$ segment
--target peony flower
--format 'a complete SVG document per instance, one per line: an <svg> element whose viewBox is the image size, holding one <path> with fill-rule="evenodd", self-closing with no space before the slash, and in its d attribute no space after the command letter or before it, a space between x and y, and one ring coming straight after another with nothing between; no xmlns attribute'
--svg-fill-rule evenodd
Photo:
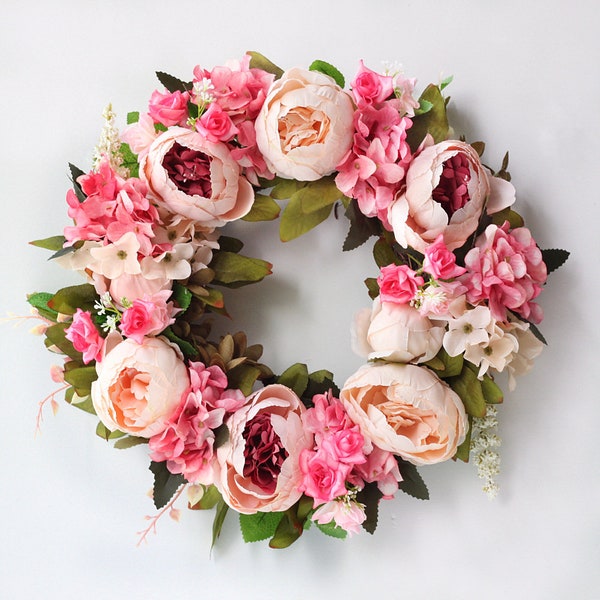
<svg viewBox="0 0 600 600"><path fill-rule="evenodd" d="M450 251L463 245L476 229L490 193L502 194L502 198L491 198L490 203L496 212L514 202L514 190L513 186L490 186L490 177L481 163L477 152L469 145L461 141L449 140L424 148L413 160L406 174L406 187L390 206L388 217L398 243L404 247L410 246L422 252L442 234L444 243Z"/></svg>
<svg viewBox="0 0 600 600"><path fill-rule="evenodd" d="M148 185L150 193L159 205L171 212L199 222L206 227L219 227L230 221L238 219L245 215L251 208L254 198L253 188L247 180L241 176L239 166L233 159L226 144L210 142L199 133L178 127L172 127L157 138L150 147L148 154L140 163L140 176Z"/></svg>
<svg viewBox="0 0 600 600"><path fill-rule="evenodd" d="M333 172L352 145L354 107L350 96L335 83L333 79L321 73L294 68L285 73L271 87L255 123L257 144L270 170L278 176L305 181L315 181Z"/></svg>
<svg viewBox="0 0 600 600"><path fill-rule="evenodd" d="M144 338L141 345L130 339L125 339L108 350L101 363L97 364L98 379L92 383L91 396L96 413L105 426L111 431L118 430L137 436L148 438L163 431L174 412L180 404L182 394L189 385L189 377L184 363L175 347L160 338Z"/></svg>
<svg viewBox="0 0 600 600"><path fill-rule="evenodd" d="M340 396L351 419L358 424L364 436L381 449L391 452L416 465L432 464L447 460L454 455L458 446L464 441L469 424L462 402L458 396L430 370L422 366L390 364L366 364L347 380L342 389Z"/></svg>
<svg viewBox="0 0 600 600"><path fill-rule="evenodd" d="M302 496L298 486L302 476L298 462L301 451L312 447L313 436L303 430L301 416L304 408L299 398L287 387L275 383L261 389L248 398L247 403L234 413L226 422L229 432L229 441L217 449L219 474L215 483L229 507L243 514L253 514L257 512L285 511Z"/></svg>
<svg viewBox="0 0 600 600"><path fill-rule="evenodd" d="M72 342L76 351L83 353L83 361L85 365L93 361L97 361L101 360L104 342L92 320L91 315L88 311L84 311L78 308L73 316L73 322L65 331L65 337Z"/></svg>
<svg viewBox="0 0 600 600"><path fill-rule="evenodd" d="M375 298L371 312L367 308L356 315L352 335L353 351L369 360L383 359L391 362L418 363L426 362L435 356L441 348L445 329L444 325L436 325L428 318L420 314L418 310L407 304L398 304L387 302L382 302L380 298Z"/></svg>

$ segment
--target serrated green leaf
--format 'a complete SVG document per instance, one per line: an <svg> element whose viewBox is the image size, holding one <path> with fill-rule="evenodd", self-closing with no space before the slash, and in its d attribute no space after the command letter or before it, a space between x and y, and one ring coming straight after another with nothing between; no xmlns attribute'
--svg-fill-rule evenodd
<svg viewBox="0 0 600 600"><path fill-rule="evenodd" d="M375 235L380 235L381 231L381 223L376 217L367 217L361 212L355 199L352 199L348 205L345 215L350 221L350 227L346 238L343 245L343 251L348 251L357 248L367 241L371 237Z"/></svg>
<svg viewBox="0 0 600 600"><path fill-rule="evenodd" d="M451 75L441 81L439 86L440 90L444 90L453 80L454 77Z"/></svg>
<svg viewBox="0 0 600 600"><path fill-rule="evenodd" d="M329 390L336 398L339 394L339 389L334 382L333 375L330 371L323 369L309 374L308 379L308 384L303 394L302 399L307 400L309 404L312 404L312 399L314 395L327 393Z"/></svg>
<svg viewBox="0 0 600 600"><path fill-rule="evenodd" d="M209 266L215 273L215 277L213 283L228 287L235 288L261 281L267 276L272 273L272 264L260 259L252 258L230 252L220 250L214 252L212 261Z"/></svg>
<svg viewBox="0 0 600 600"><path fill-rule="evenodd" d="M453 459L457 459L462 461L466 463L469 461L470 453L471 436L472 426L472 418L470 415L468 418L468 428L465 439L457 448L456 452Z"/></svg>
<svg viewBox="0 0 600 600"><path fill-rule="evenodd" d="M490 214L491 222L500 228L503 225L505 221L508 221L511 229L522 227L524 224L524 220L520 214L513 210L509 207L508 207L498 212L491 215Z"/></svg>
<svg viewBox="0 0 600 600"><path fill-rule="evenodd" d="M287 369L278 377L277 382L289 388L297 394L300 398L303 395L307 387L309 378L308 375L308 370L306 364L299 363L295 363Z"/></svg>
<svg viewBox="0 0 600 600"><path fill-rule="evenodd" d="M302 208L302 199L298 194L303 190L299 190L292 197L284 209L281 216L280 227L280 238L282 242L290 241L306 233L327 219L331 212L332 208L332 204L310 213L306 214Z"/></svg>
<svg viewBox="0 0 600 600"><path fill-rule="evenodd" d="M446 110L446 104L438 86L431 84L424 91L419 100L420 103L425 101L433 105L428 112L414 117L412 126L409 130L407 136L407 140L412 151L415 152L425 137L427 133L431 134L436 144L447 139L449 128Z"/></svg>
<svg viewBox="0 0 600 600"><path fill-rule="evenodd" d="M45 340L46 347L55 346L64 354L75 361L81 361L83 355L75 349L71 341L66 338L65 332L70 324L66 323L57 323L47 328L45 332L46 342Z"/></svg>
<svg viewBox="0 0 600 600"><path fill-rule="evenodd" d="M128 169L130 177L134 177L135 178L139 177L139 165L137 156L130 148L129 144L125 143L121 143L119 150L122 158L122 166Z"/></svg>
<svg viewBox="0 0 600 600"><path fill-rule="evenodd" d="M184 82L178 78L164 72L157 71L156 74L157 77L161 83L168 91L172 93L178 91L183 92L192 90L192 84L188 82Z"/></svg>
<svg viewBox="0 0 600 600"><path fill-rule="evenodd" d="M543 260L546 265L547 271L548 274L554 271L564 264L571 254L567 251L562 249L546 249L541 251Z"/></svg>
<svg viewBox="0 0 600 600"><path fill-rule="evenodd" d="M128 437L123 437L117 440L114 444L114 448L119 449L126 449L134 447L140 445L148 443L148 439L135 436L126 436Z"/></svg>
<svg viewBox="0 0 600 600"><path fill-rule="evenodd" d="M57 292L48 303L48 307L62 314L72 315L76 312L77 308L81 308L82 310L92 312L94 303L98 298L97 292L91 284L80 284L82 285L70 286L62 289Z"/></svg>
<svg viewBox="0 0 600 600"><path fill-rule="evenodd" d="M127 113L126 120L127 124L130 125L138 122L140 114L139 111L131 111Z"/></svg>
<svg viewBox="0 0 600 600"><path fill-rule="evenodd" d="M80 203L85 201L86 196L77 180L80 176L85 175L84 171L83 171L71 163L68 163L71 179L75 193Z"/></svg>
<svg viewBox="0 0 600 600"><path fill-rule="evenodd" d="M415 116L418 116L424 114L428 112L433 109L434 104L426 100L421 100L418 107L415 111Z"/></svg>
<svg viewBox="0 0 600 600"><path fill-rule="evenodd" d="M213 523L212 534L211 551L214 546L217 540L220 536L223 524L229 508L222 498L217 502L215 515Z"/></svg>
<svg viewBox="0 0 600 600"><path fill-rule="evenodd" d="M335 521L332 520L331 522L325 524L315 523L318 529L323 533L331 537L339 539L345 539L347 536L347 531L340 527L336 525Z"/></svg>
<svg viewBox="0 0 600 600"><path fill-rule="evenodd" d="M498 404L502 403L504 398L502 390L493 380L490 376L486 373L481 381L481 386L483 395L486 403L489 404Z"/></svg>
<svg viewBox="0 0 600 600"><path fill-rule="evenodd" d="M151 461L149 469L154 475L153 501L156 508L159 509L165 506L171 499L180 486L186 482L182 474L172 474L167 468L166 462L157 462Z"/></svg>
<svg viewBox="0 0 600 600"><path fill-rule="evenodd" d="M310 182L296 192L292 197L300 197L302 213L309 214L330 206L343 197L343 193L337 188L333 177L324 177L318 180Z"/></svg>
<svg viewBox="0 0 600 600"><path fill-rule="evenodd" d="M241 219L250 222L271 221L277 219L280 213L280 208L277 202L272 197L261 194L256 194L251 210Z"/></svg>
<svg viewBox="0 0 600 600"><path fill-rule="evenodd" d="M59 313L48 307L47 303L52 298L53 294L44 292L37 292L39 293L34 293L27 296L27 302L36 309L41 316L55 322Z"/></svg>
<svg viewBox="0 0 600 600"><path fill-rule="evenodd" d="M90 395L92 383L97 379L98 375L94 366L78 366L81 364L76 361L65 363L64 378L66 382L72 385L78 396L84 397Z"/></svg>
<svg viewBox="0 0 600 600"><path fill-rule="evenodd" d="M250 56L250 68L257 68L272 74L275 75L275 79L279 79L283 75L284 71L279 67L260 53L255 51L247 51L246 54Z"/></svg>
<svg viewBox="0 0 600 600"><path fill-rule="evenodd" d="M309 71L315 71L320 72L332 78L336 83L342 90L345 86L345 79L341 72L335 67L329 63L321 60L315 60L309 67Z"/></svg>
<svg viewBox="0 0 600 600"><path fill-rule="evenodd" d="M298 539L303 534L303 523L300 522L297 516L296 509L296 505L284 512L275 532L268 545L272 548L280 549L288 547Z"/></svg>
<svg viewBox="0 0 600 600"><path fill-rule="evenodd" d="M60 235L52 236L44 239L36 240L29 242L29 244L34 246L53 251L58 251L63 249L63 246L66 240L64 236Z"/></svg>
<svg viewBox="0 0 600 600"><path fill-rule="evenodd" d="M403 481L399 483L399 489L408 494L418 499L425 500L429 500L429 493L425 483L418 472L416 466L398 457L397 457L399 468Z"/></svg>
<svg viewBox="0 0 600 600"><path fill-rule="evenodd" d="M485 149L485 143L481 141L477 141L470 144L472 147L477 153L480 158L483 154Z"/></svg>
<svg viewBox="0 0 600 600"><path fill-rule="evenodd" d="M459 376L447 379L448 383L453 390L461 399L465 407L467 414L476 417L484 417L486 412L486 404L482 389L481 382L477 377L476 371L471 367L469 362L465 360L463 370Z"/></svg>
<svg viewBox="0 0 600 600"><path fill-rule="evenodd" d="M376 483L367 483L363 489L357 493L356 500L364 505L366 518L362 525L362 526L368 533L373 534L377 528L378 520L378 514L379 502L383 495Z"/></svg>
<svg viewBox="0 0 600 600"><path fill-rule="evenodd" d="M270 538L274 535L283 516L283 512L271 512L267 513L261 512L249 515L245 514L239 514L239 521L243 539L247 543L256 542Z"/></svg>

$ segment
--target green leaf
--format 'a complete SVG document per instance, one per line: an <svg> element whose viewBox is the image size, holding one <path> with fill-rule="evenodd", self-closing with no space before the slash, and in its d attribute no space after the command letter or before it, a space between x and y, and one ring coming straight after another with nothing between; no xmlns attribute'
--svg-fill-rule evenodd
<svg viewBox="0 0 600 600"><path fill-rule="evenodd" d="M277 382L289 388L297 394L300 398L303 395L307 387L309 379L307 365L300 363L295 363L287 369L278 377Z"/></svg>
<svg viewBox="0 0 600 600"><path fill-rule="evenodd" d="M249 515L243 514L238 515L243 539L247 543L260 541L274 536L277 528L283 516L283 512L271 512L267 513L261 512Z"/></svg>
<svg viewBox="0 0 600 600"><path fill-rule="evenodd" d="M392 264L399 264L399 260L398 257L388 242L385 239L381 238L375 242L373 249L373 256L376 263L379 268Z"/></svg>
<svg viewBox="0 0 600 600"><path fill-rule="evenodd" d="M65 381L73 386L74 389L78 396L84 397L90 395L92 383L97 379L98 375L94 366L79 366L78 361L72 361L65 364L64 377Z"/></svg>
<svg viewBox="0 0 600 600"><path fill-rule="evenodd" d="M480 157L482 156L485 150L485 143L481 141L477 141L470 144Z"/></svg>
<svg viewBox="0 0 600 600"><path fill-rule="evenodd" d="M291 198L291 196L306 185L306 182L281 178L277 178L271 182L272 188L270 195L274 200L283 200Z"/></svg>
<svg viewBox="0 0 600 600"><path fill-rule="evenodd" d="M326 524L315 523L318 529L325 534L331 537L339 539L345 539L347 536L347 531L340 527L336 525L335 521L333 520Z"/></svg>
<svg viewBox="0 0 600 600"><path fill-rule="evenodd" d="M128 125L130 125L138 122L140 114L139 111L132 111L127 113L126 121Z"/></svg>
<svg viewBox="0 0 600 600"><path fill-rule="evenodd" d="M163 331L161 335L165 337L171 342L177 345L182 352L186 358L190 358L193 359L198 357L198 351L192 344L185 340L177 336L169 326L168 328Z"/></svg>
<svg viewBox="0 0 600 600"><path fill-rule="evenodd" d="M31 241L29 244L34 246L53 251L58 251L63 249L63 246L66 240L64 236L58 235L43 239Z"/></svg>
<svg viewBox="0 0 600 600"><path fill-rule="evenodd" d="M69 387L65 393L65 401L70 404L70 405L90 414L96 415L92 400L90 395L86 395L82 397L76 395L75 391L73 387Z"/></svg>
<svg viewBox="0 0 600 600"><path fill-rule="evenodd" d="M174 282L173 285L171 298L184 313L189 307L193 297L192 293L183 285L177 282ZM179 313L180 315L183 313Z"/></svg>
<svg viewBox="0 0 600 600"><path fill-rule="evenodd" d="M85 201L86 196L77 180L79 176L85 175L84 171L83 171L71 163L69 163L69 168L74 191L80 203Z"/></svg>
<svg viewBox="0 0 600 600"><path fill-rule="evenodd" d="M436 144L447 139L449 128L445 102L439 87L431 84L424 90L419 100L420 103L427 102L431 104L432 108L425 113L414 117L412 126L408 132L407 139L410 147L414 153L425 137L427 133L431 134Z"/></svg>
<svg viewBox="0 0 600 600"><path fill-rule="evenodd" d="M334 79L338 86L343 89L345 86L345 81L344 77L340 71L335 67L331 64L321 60L315 60L309 67L309 71L315 71L320 72Z"/></svg>
<svg viewBox="0 0 600 600"><path fill-rule="evenodd" d="M450 386L458 395L461 399L465 407L467 414L476 417L484 417L486 412L486 404L482 389L481 382L476 376L475 367L471 367L469 362L465 360L463 370L459 376L448 379L447 381Z"/></svg>
<svg viewBox="0 0 600 600"><path fill-rule="evenodd" d="M527 321L524 322L528 322L530 327L530 331L534 334L535 337L545 345L547 345L547 342L545 338L541 332L535 324L531 322Z"/></svg>
<svg viewBox="0 0 600 600"><path fill-rule="evenodd" d="M500 228L504 223L506 221L508 221L511 229L522 227L524 224L524 220L520 214L513 210L509 207L491 215L491 222Z"/></svg>
<svg viewBox="0 0 600 600"><path fill-rule="evenodd" d="M399 483L399 489L408 494L418 499L425 500L429 500L429 493L425 483L418 472L416 466L398 457L397 458L399 468L403 481Z"/></svg>
<svg viewBox="0 0 600 600"><path fill-rule="evenodd" d="M440 82L439 88L443 91L453 80L453 76L451 75L449 76Z"/></svg>
<svg viewBox="0 0 600 600"><path fill-rule="evenodd" d="M279 67L272 62L263 55L255 51L247 51L246 53L251 57L250 62L250 68L257 68L272 74L275 75L275 79L279 79L283 75L284 71Z"/></svg>
<svg viewBox="0 0 600 600"><path fill-rule="evenodd" d="M453 458L454 460L458 459L466 463L469 461L470 453L471 434L472 428L472 418L470 415L468 418L468 428L465 439L457 448L456 452Z"/></svg>
<svg viewBox="0 0 600 600"><path fill-rule="evenodd" d="M284 512L269 545L272 548L281 549L289 546L297 540L303 534L303 525L298 518L296 511L296 505Z"/></svg>
<svg viewBox="0 0 600 600"><path fill-rule="evenodd" d="M363 244L371 237L375 235L380 235L381 231L381 223L376 217L367 217L359 210L357 201L353 198L346 209L346 216L350 221L350 227L346 238L343 245L343 251L348 251L356 248Z"/></svg>
<svg viewBox="0 0 600 600"><path fill-rule="evenodd" d="M308 384L302 396L303 400L306 398L312 405L312 398L317 394L324 394L331 390L332 393L336 398L339 394L339 388L335 385L333 373L327 370L323 369L309 374L308 379Z"/></svg>
<svg viewBox="0 0 600 600"><path fill-rule="evenodd" d="M436 372L440 377L445 379L451 377L458 376L462 372L464 359L462 354L452 357L448 354L444 348L441 348L435 358L424 364Z"/></svg>
<svg viewBox="0 0 600 600"><path fill-rule="evenodd" d="M366 518L362 525L362 526L368 533L372 534L375 532L378 522L378 514L379 502L383 495L375 483L367 483L363 489L357 493L356 500L364 505Z"/></svg>
<svg viewBox="0 0 600 600"><path fill-rule="evenodd" d="M220 250L214 252L212 261L209 266L215 273L215 277L213 283L228 287L235 288L261 281L268 275L272 273L272 264L260 259L247 257L239 254Z"/></svg>
<svg viewBox="0 0 600 600"><path fill-rule="evenodd" d="M332 209L332 204L323 207L323 208L307 213L303 212L303 205L301 193L305 188L303 188L294 194L286 206L281 216L280 227L280 239L284 242L290 241L306 233L327 219Z"/></svg>
<svg viewBox="0 0 600 600"><path fill-rule="evenodd" d="M189 509L196 510L206 510L211 509L215 507L219 501L222 501L222 497L219 491L213 484L209 486L201 486L204 488L204 492L200 500L196 504L192 505L187 504Z"/></svg>
<svg viewBox="0 0 600 600"><path fill-rule="evenodd" d="M554 271L564 264L570 255L568 251L560 249L546 249L542 251L542 256L543 260L546 265L548 274Z"/></svg>
<svg viewBox="0 0 600 600"><path fill-rule="evenodd" d="M256 367L245 364L241 364L227 371L227 379L230 387L232 388L241 390L243 394L247 396L251 394L255 383L262 372Z"/></svg>
<svg viewBox="0 0 600 600"><path fill-rule="evenodd" d="M221 235L218 239L219 247L220 250L228 252L239 253L242 249L244 245L242 241L236 238L228 236Z"/></svg>
<svg viewBox="0 0 600 600"><path fill-rule="evenodd" d="M164 72L157 71L156 74L157 77L161 83L168 91L172 93L178 91L183 92L188 91L192 89L192 84L188 82L187 83L171 75Z"/></svg>
<svg viewBox="0 0 600 600"><path fill-rule="evenodd" d="M37 292L39 293L34 293L27 296L27 302L36 309L41 316L55 322L59 313L48 307L47 303L52 298L53 294L44 292Z"/></svg>
<svg viewBox="0 0 600 600"><path fill-rule="evenodd" d="M498 404L502 403L504 398L502 390L487 373L486 373L481 381L481 386L483 395L486 403L489 404Z"/></svg>
<svg viewBox="0 0 600 600"><path fill-rule="evenodd" d="M421 100L419 106L415 111L415 116L421 115L427 113L433 108L434 104L426 100Z"/></svg>
<svg viewBox="0 0 600 600"><path fill-rule="evenodd" d="M70 315L74 314L78 308L92 312L94 303L98 298L96 291L91 284L80 284L82 285L71 286L63 288L56 293L48 303L48 307L60 313Z"/></svg>
<svg viewBox="0 0 600 600"><path fill-rule="evenodd" d="M117 430L113 431L109 430L100 420L96 428L96 435L107 441L109 440L122 438L126 435L124 432Z"/></svg>
<svg viewBox="0 0 600 600"><path fill-rule="evenodd" d="M148 439L135 436L127 436L119 439L114 443L114 448L119 449L126 449L140 445L148 443Z"/></svg>
<svg viewBox="0 0 600 600"><path fill-rule="evenodd" d="M369 296L373 300L379 296L380 291L378 283L376 278L365 278L364 282L368 290Z"/></svg>
<svg viewBox="0 0 600 600"><path fill-rule="evenodd" d="M119 151L122 157L122 166L128 169L130 177L139 177L139 165L137 155L131 150L130 146L126 143L120 143Z"/></svg>
<svg viewBox="0 0 600 600"><path fill-rule="evenodd" d="M249 222L270 221L277 219L280 213L280 208L276 201L272 199L272 197L260 194L256 194L251 210L241 219Z"/></svg>
<svg viewBox="0 0 600 600"><path fill-rule="evenodd" d="M48 328L45 332L46 342L45 340L46 347L55 346L64 354L75 361L81 361L83 355L75 349L71 341L66 338L65 330L69 327L69 323L56 323Z"/></svg>
<svg viewBox="0 0 600 600"><path fill-rule="evenodd" d="M301 204L301 209L304 214L308 214L313 213L330 206L343 197L343 193L337 188L333 177L324 177L316 181L309 182L295 193L290 200L299 197Z"/></svg>
<svg viewBox="0 0 600 600"><path fill-rule="evenodd" d="M225 501L221 498L218 502L216 506L216 511L213 523L212 534L211 551L214 546L221 533L222 527L229 508Z"/></svg>
<svg viewBox="0 0 600 600"><path fill-rule="evenodd" d="M171 499L180 486L186 482L182 474L173 474L168 471L166 462L157 462L151 461L149 469L154 475L153 501L156 508L159 509L165 506Z"/></svg>

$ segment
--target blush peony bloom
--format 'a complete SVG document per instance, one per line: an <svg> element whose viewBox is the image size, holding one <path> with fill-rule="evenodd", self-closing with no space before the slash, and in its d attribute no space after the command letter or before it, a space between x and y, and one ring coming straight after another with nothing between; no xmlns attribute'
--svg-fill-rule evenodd
<svg viewBox="0 0 600 600"><path fill-rule="evenodd" d="M522 227L509 231L508 221L501 228L490 224L476 242L475 247L468 252L464 260L468 271L462 278L463 283L468 287L467 298L473 305L487 299L493 318L499 321L507 321L510 310L535 323L542 322L543 314L541 307L533 301L540 293L547 277L547 269L539 249L527 228Z"/></svg>
<svg viewBox="0 0 600 600"><path fill-rule="evenodd" d="M475 232L482 212L490 196L488 204L498 211L514 202L514 188L510 185L491 185L489 175L481 163L477 152L469 145L461 141L449 140L424 148L413 160L406 174L406 187L390 206L388 217L398 243L404 247L410 246L422 252L442 234L444 243L450 251L463 245L469 236Z"/></svg>
<svg viewBox="0 0 600 600"><path fill-rule="evenodd" d="M146 157L140 161L140 177L146 181L151 195L159 205L171 212L199 222L206 227L219 227L230 221L238 219L245 215L250 209L254 200L253 188L247 180L240 175L240 168L231 156L228 147L224 144L211 142L197 132L178 127L172 127L153 142Z"/></svg>
<svg viewBox="0 0 600 600"><path fill-rule="evenodd" d="M305 448L312 448L313 436L303 430L301 416L304 408L299 398L287 387L274 383L249 396L247 403L233 414L226 422L229 432L229 441L217 449L218 468L220 472L215 483L229 507L243 514L253 514L257 512L284 511L293 505L301 496L298 486L302 476L298 462L300 454Z"/></svg>
<svg viewBox="0 0 600 600"><path fill-rule="evenodd" d="M458 396L430 370L424 367L388 363L363 366L346 381L340 396L351 419L359 425L364 436L380 449L389 451L416 465L432 464L444 461L454 456L457 448L464 440L468 426L468 420L462 402Z"/></svg>
<svg viewBox="0 0 600 600"><path fill-rule="evenodd" d="M278 176L305 181L315 181L333 172L352 145L354 107L350 96L335 83L333 79L321 73L293 67L271 86L264 104L256 120L256 140L270 170Z"/></svg>
<svg viewBox="0 0 600 600"><path fill-rule="evenodd" d="M72 342L76 351L83 353L83 361L86 365L92 361L97 361L101 360L104 342L92 320L91 314L78 308L73 316L73 322L65 331L65 337Z"/></svg>
<svg viewBox="0 0 600 600"><path fill-rule="evenodd" d="M426 362L435 356L441 348L445 329L444 325L435 325L429 318L421 315L417 309L407 304L400 304L381 302L380 298L375 298L372 309L364 309L356 315L352 332L352 344L354 352L370 360L383 359L390 362L413 363Z"/></svg>
<svg viewBox="0 0 600 600"><path fill-rule="evenodd" d="M97 364L98 379L92 383L91 396L96 413L105 426L111 431L118 430L137 436L148 438L163 431L172 415L179 405L183 393L189 385L189 376L184 363L175 347L160 338L145 338L141 344L129 339L119 342L107 352L101 363Z"/></svg>

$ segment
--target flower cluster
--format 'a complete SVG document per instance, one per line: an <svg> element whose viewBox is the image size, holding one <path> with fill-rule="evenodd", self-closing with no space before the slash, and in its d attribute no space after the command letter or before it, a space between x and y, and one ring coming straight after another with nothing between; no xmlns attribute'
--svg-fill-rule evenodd
<svg viewBox="0 0 600 600"><path fill-rule="evenodd" d="M495 494L499 439L488 430L495 427L502 394L494 375L507 372L511 389L517 376L527 372L543 346L537 325L544 315L536 302L549 272L565 261L568 252L540 249L512 206L516 195L505 165L495 174L479 160L484 144L451 139L442 84L428 86L417 100L414 80L396 72L377 73L361 63L348 91L342 73L324 61L284 71L256 52L241 59L209 70L197 65L189 82L158 72L163 88L152 91L146 112L128 114L128 126L119 134L110 108L92 169L86 173L71 164L73 187L67 193L67 212L73 223L62 234L33 243L54 252L55 262L81 273L87 282L50 293L33 293L28 300L43 321L47 347L63 356L62 375L66 401L98 416L98 433L121 449L147 443L157 509L171 506L185 485L190 492L190 509L216 509L214 533L217 537L228 507L238 512L245 541L270 538L272 548L290 545L312 524L334 537L376 528L378 501L391 498L400 490L421 499L429 495L416 467L474 455L489 492ZM210 314L226 314L224 290L256 283L271 274L271 263L241 254L242 242L221 233L228 222L278 219L281 200L288 200L281 216L281 240L291 240L325 221L335 206L344 208L351 227L343 248L350 251L375 236L373 252L379 273L366 281L373 305L356 315L351 346L368 361L338 389L332 373L297 363L278 376L260 361L262 346L248 344L243 331L212 339Z"/></svg>

